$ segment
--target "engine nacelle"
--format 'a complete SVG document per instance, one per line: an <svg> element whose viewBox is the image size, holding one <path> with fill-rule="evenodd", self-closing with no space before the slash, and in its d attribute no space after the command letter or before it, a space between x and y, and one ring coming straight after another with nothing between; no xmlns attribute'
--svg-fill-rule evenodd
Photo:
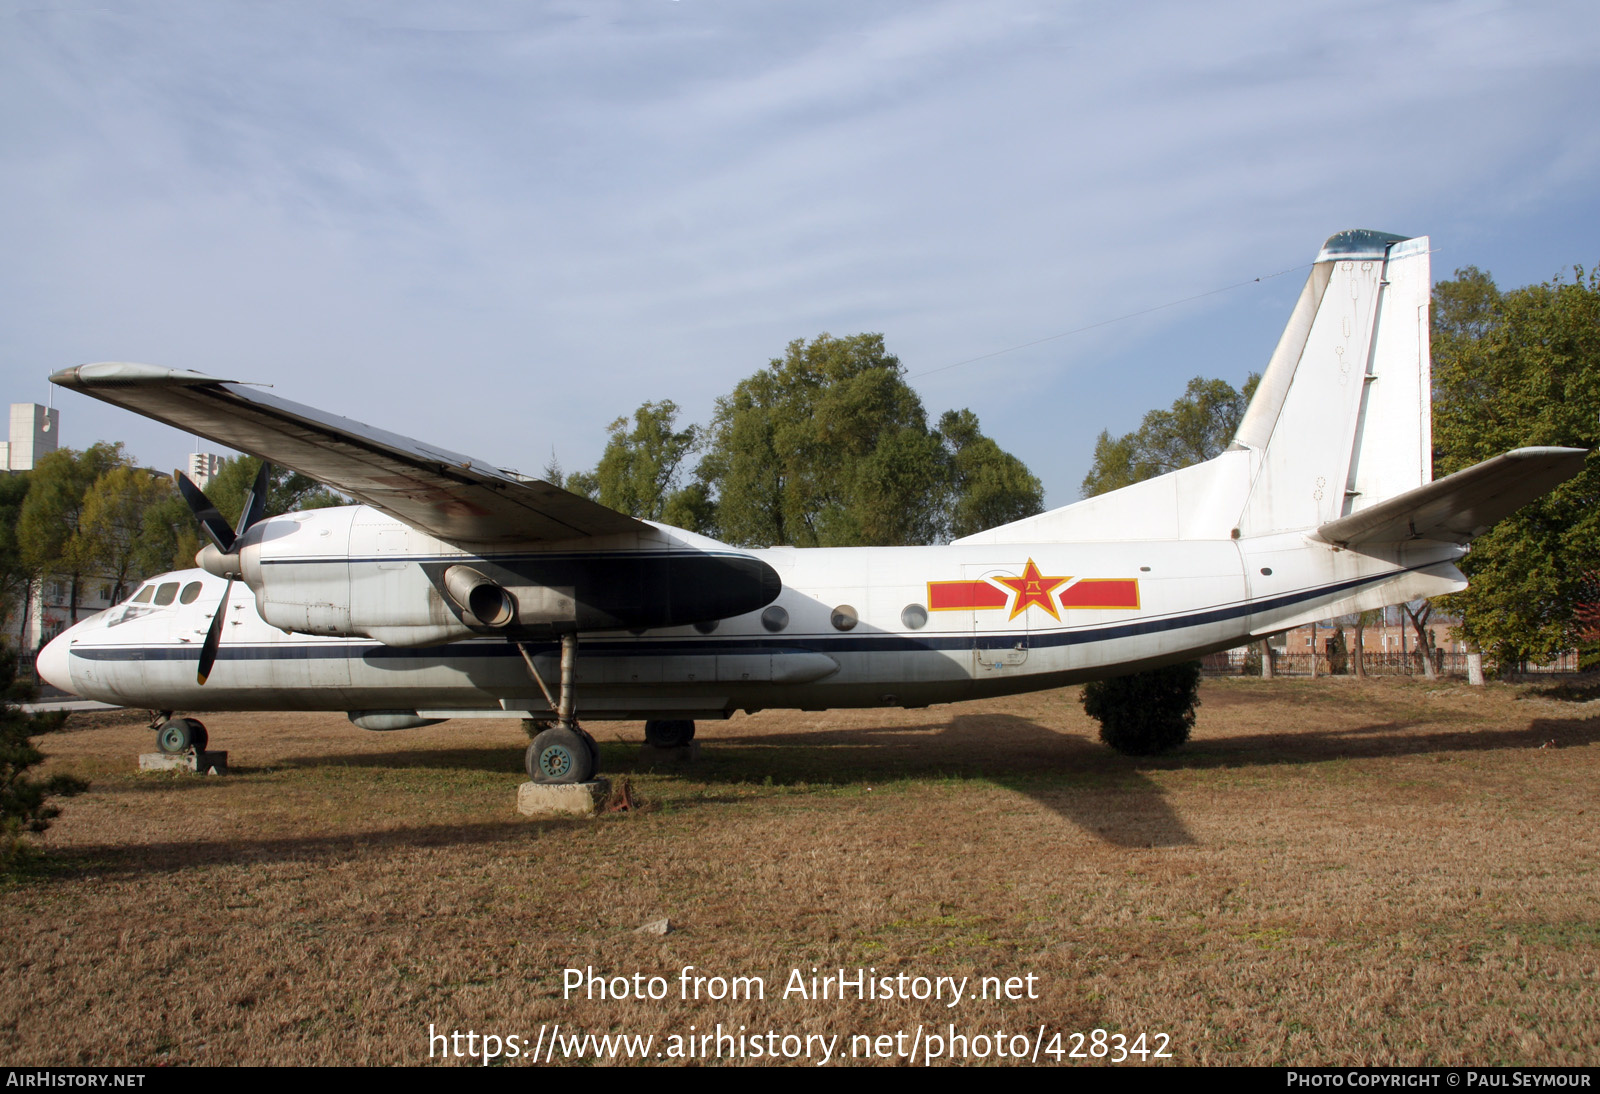
<svg viewBox="0 0 1600 1094"><path fill-rule="evenodd" d="M479 555L428 536L365 506L315 510L262 520L245 534L236 550L243 578L255 593L261 618L283 630L308 634L368 637L393 646L420 647L485 635L529 640L576 632L680 626L757 611L778 597L782 581L767 563L728 548L701 549L658 530L598 549L498 551Z"/></svg>

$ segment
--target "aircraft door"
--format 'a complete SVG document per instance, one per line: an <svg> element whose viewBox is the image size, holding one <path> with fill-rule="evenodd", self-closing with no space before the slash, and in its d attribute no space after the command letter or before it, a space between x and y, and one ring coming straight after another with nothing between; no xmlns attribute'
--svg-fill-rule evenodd
<svg viewBox="0 0 1600 1094"><path fill-rule="evenodd" d="M1019 577L1014 569L994 565L963 565L963 577L971 591L972 671L974 678L981 679L1019 673L1028 658L1029 646L1029 621L1027 611L1009 620L1009 605L1015 595L996 579Z"/></svg>

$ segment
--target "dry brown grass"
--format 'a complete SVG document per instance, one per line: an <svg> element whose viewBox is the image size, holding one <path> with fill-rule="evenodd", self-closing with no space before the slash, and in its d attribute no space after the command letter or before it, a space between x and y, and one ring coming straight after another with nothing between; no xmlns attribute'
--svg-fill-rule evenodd
<svg viewBox="0 0 1600 1094"><path fill-rule="evenodd" d="M235 768L226 779L136 774L150 732L132 715L81 716L44 742L50 767L93 780L46 835L44 861L2 886L7 959L0 1005L0 1063L409 1063L428 1059L427 1027L535 1035L541 1022L600 1032L685 1033L689 1024L801 1033L879 1033L916 1027L1169 1033L1176 1063L1594 1063L1600 1043L1600 886L1593 800L1600 764L1600 708L1499 687L1342 680L1208 681L1194 743L1156 762L1124 759L1099 747L1072 690L913 712L766 713L700 727L706 758L685 773L636 772L640 726L595 723L609 772L626 772L653 810L589 820L528 820L512 812L524 737L516 722L457 722L385 737L355 729L337 715L216 715L205 719ZM962 1003L810 1002L777 998L790 968L1039 976L1039 1000ZM676 974L681 967L767 978L765 1003L563 1001L560 970L589 965L613 975ZM663 915L678 928L662 939L633 932Z"/></svg>

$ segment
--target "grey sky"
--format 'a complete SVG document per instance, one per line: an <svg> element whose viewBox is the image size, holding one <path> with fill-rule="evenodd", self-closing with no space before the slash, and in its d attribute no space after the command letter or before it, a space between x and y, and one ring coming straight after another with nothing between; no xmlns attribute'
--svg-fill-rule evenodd
<svg viewBox="0 0 1600 1094"><path fill-rule="evenodd" d="M714 400L797 338L880 330L909 371L930 415L970 405L988 432L1043 477L1053 506L1075 500L1099 429L1126 430L1201 373L1238 382L1265 362L1304 275L1297 272L954 369L943 366L1309 262L1324 236L1352 226L1433 236L1436 278L1475 263L1509 287L1600 261L1600 136L1592 101L1600 68L1600 15L1590 3L742 3L678 0L599 3L11 3L0 4L0 352L5 401L45 400L47 373L85 360L137 360L274 384L274 393L534 473L556 452L568 470L594 465L608 422L647 400L670 398L703 423ZM144 463L175 466L191 440L71 393L58 394L67 444L122 438Z"/></svg>

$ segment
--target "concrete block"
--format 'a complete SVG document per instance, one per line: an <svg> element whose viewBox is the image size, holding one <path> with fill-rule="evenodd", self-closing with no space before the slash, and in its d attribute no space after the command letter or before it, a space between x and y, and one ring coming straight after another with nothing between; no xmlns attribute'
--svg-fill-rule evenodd
<svg viewBox="0 0 1600 1094"><path fill-rule="evenodd" d="M518 786L517 811L529 816L566 815L571 816L587 816L595 814L608 797L611 783L603 777L585 783L571 784L544 784L527 781Z"/></svg>
<svg viewBox="0 0 1600 1094"><path fill-rule="evenodd" d="M192 750L175 754L161 752L141 754L139 758L139 768L143 771L181 771L219 775L227 773L227 751L206 751L197 753Z"/></svg>
<svg viewBox="0 0 1600 1094"><path fill-rule="evenodd" d="M660 747L646 743L641 746L638 758L639 766L646 767L680 765L692 763L700 759L700 742L691 740L686 746Z"/></svg>

